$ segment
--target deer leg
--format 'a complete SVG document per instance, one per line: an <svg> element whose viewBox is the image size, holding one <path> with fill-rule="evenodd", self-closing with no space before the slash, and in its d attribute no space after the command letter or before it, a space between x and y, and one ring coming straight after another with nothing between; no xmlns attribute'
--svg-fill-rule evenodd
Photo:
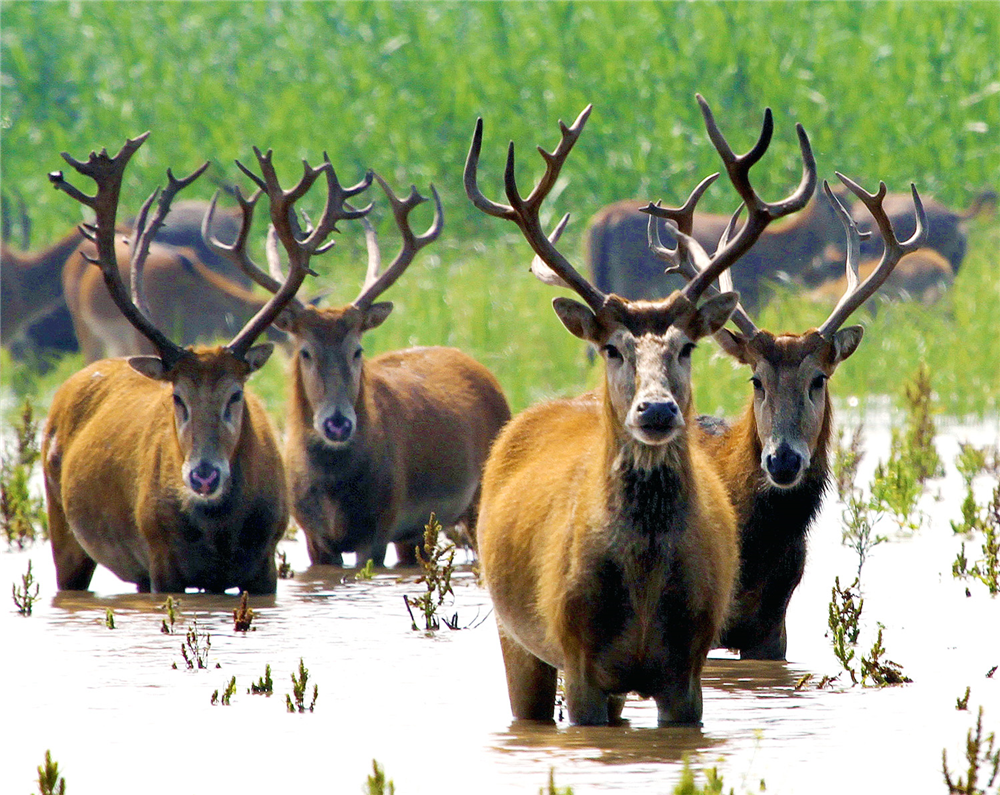
<svg viewBox="0 0 1000 795"><path fill-rule="evenodd" d="M397 566L416 566L417 562L416 549L417 545L413 542L408 542L401 541L393 543L397 556Z"/></svg>
<svg viewBox="0 0 1000 795"><path fill-rule="evenodd" d="M277 579L277 567L275 561L273 552L264 562L257 574L247 581L239 585L241 591L245 591L253 595L270 595L276 593Z"/></svg>
<svg viewBox="0 0 1000 795"><path fill-rule="evenodd" d="M609 724L614 725L618 725L622 723L621 715L626 701L626 694L613 694L608 696L608 716Z"/></svg>
<svg viewBox="0 0 1000 795"><path fill-rule="evenodd" d="M740 660L777 660L782 661L786 660L787 639L784 614L779 621L773 625L764 638L759 642L750 646L740 649Z"/></svg>
<svg viewBox="0 0 1000 795"><path fill-rule="evenodd" d="M88 589L97 565L95 561L85 552L70 530L60 504L49 495L48 508L49 533L52 545L52 553L56 571L57 585L60 590L75 590L84 591Z"/></svg>
<svg viewBox="0 0 1000 795"><path fill-rule="evenodd" d="M305 530L307 550L312 565L331 565L341 567L343 566L343 558L341 552L331 550L329 545L323 537Z"/></svg>
<svg viewBox="0 0 1000 795"><path fill-rule="evenodd" d="M498 622L498 630L505 668L512 715L517 719L553 722L557 677L557 670L531 654L505 632Z"/></svg>
<svg viewBox="0 0 1000 795"><path fill-rule="evenodd" d="M609 721L609 694L592 683L586 673L584 660L568 662L564 671L566 703L570 721L577 725L607 725Z"/></svg>

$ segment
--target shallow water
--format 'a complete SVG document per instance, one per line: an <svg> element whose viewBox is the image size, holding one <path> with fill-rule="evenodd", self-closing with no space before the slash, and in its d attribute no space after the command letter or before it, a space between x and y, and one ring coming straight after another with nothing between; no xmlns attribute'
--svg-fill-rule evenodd
<svg viewBox="0 0 1000 795"><path fill-rule="evenodd" d="M757 792L762 778L769 793L944 792L940 753L947 748L951 770L962 770L965 734L983 704L986 729L1000 732L1000 675L986 676L1000 661L1000 598L991 599L983 585L952 580L951 565L960 545L947 522L960 516L961 481L951 465L960 439L995 443L998 425L945 429L936 440L949 475L931 483L919 507L927 516L917 533L899 534L888 519L877 528L892 540L875 548L864 568L863 650L869 649L880 621L888 657L902 664L914 684L881 690L849 688L842 675L832 689L794 688L807 672L816 679L840 670L824 632L833 577L849 583L857 567L855 553L840 545L840 506L831 494L812 533L806 575L788 610L789 663L740 662L724 651L714 652L704 675L704 726L657 729L654 703L629 698L624 728L512 725L499 649L488 597L465 567L456 580L454 611L463 626L487 618L476 629L412 632L402 596L421 592L414 575L383 574L368 582L344 581L345 571L309 566L303 541L282 542L297 576L280 581L276 597L252 599L255 631L240 635L231 629L236 596L184 595L176 635L160 634L162 596L139 595L101 568L89 594L56 594L49 546L0 555L0 587L19 581L31 558L42 594L31 618L18 617L10 601L0 613L3 740L0 744L0 793L33 792L36 767L50 748L73 795L154 793L275 792L358 793L377 758L402 795L418 793L536 793L553 767L558 786L571 785L577 795L605 792L670 793L687 754L697 767L717 765L728 789ZM283 700L300 657L320 691L314 714L287 714ZM208 670L186 671L180 652L185 632L194 620L212 635ZM890 438L885 424L868 433L868 453L858 480L865 483ZM246 694L269 662L275 683L271 698ZM211 706L209 696L236 675L237 690L230 707ZM954 709L966 686L971 686L970 712ZM988 497L990 482L985 476L976 482L980 503ZM114 609L116 630L103 626L107 607Z"/></svg>

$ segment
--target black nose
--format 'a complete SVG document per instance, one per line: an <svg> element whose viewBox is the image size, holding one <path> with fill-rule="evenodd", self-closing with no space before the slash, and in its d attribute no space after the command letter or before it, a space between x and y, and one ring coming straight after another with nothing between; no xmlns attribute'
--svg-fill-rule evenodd
<svg viewBox="0 0 1000 795"><path fill-rule="evenodd" d="M773 454L768 454L765 462L768 474L777 485L789 485L795 481L799 475L803 461L802 457L791 448L789 444L782 442Z"/></svg>
<svg viewBox="0 0 1000 795"><path fill-rule="evenodd" d="M636 407L638 424L643 430L658 431L667 431L676 427L680 412L678 405L672 400L657 402L642 402Z"/></svg>
<svg viewBox="0 0 1000 795"><path fill-rule="evenodd" d="M220 468L205 461L201 461L197 466L190 471L189 476L189 482L192 490L199 494L204 496L213 493L218 487L221 475Z"/></svg>
<svg viewBox="0 0 1000 795"><path fill-rule="evenodd" d="M351 419L345 416L339 410L332 416L327 418L323 424L324 433L330 441L339 442L345 441L351 436L353 429L353 423Z"/></svg>

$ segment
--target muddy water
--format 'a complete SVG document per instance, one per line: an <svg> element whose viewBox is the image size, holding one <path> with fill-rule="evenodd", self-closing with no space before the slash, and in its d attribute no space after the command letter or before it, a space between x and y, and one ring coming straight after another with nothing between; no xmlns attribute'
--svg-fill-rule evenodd
<svg viewBox="0 0 1000 795"><path fill-rule="evenodd" d="M421 592L414 579L389 572L369 582L345 582L342 570L309 567L302 541L282 543L298 574L280 582L276 597L253 599L255 631L236 635L231 626L236 596L184 595L176 635L160 634L162 597L139 595L100 568L89 594L56 594L48 547L0 555L0 589L18 580L32 559L42 593L31 618L17 616L9 599L0 611L0 793L33 792L35 769L51 748L73 795L155 793L358 793L376 757L400 793L536 793L554 767L557 785L571 785L578 795L603 792L670 793L687 754L698 766L716 766L735 792L757 791L763 778L769 793L946 792L940 770L942 748L957 769L974 712L957 712L954 701L971 685L970 707L985 706L985 727L1000 732L1000 673L987 679L989 668L1000 664L1000 598L990 599L984 586L953 581L949 570L960 545L947 523L959 515L962 482L951 466L946 478L933 481L919 507L927 516L919 532L899 534L887 519L878 529L892 540L875 548L864 568L863 648L869 649L880 621L888 654L915 682L909 686L877 690L847 687L842 676L832 689L794 688L807 672L816 680L839 669L824 631L833 577L852 580L857 557L840 543L840 505L830 497L812 534L808 569L789 611L789 663L742 663L723 651L712 654L704 679L704 725L698 729L658 729L653 702L629 699L624 728L512 725L490 602L466 568L456 580L454 612L463 626L488 617L477 629L412 632L402 596ZM314 714L286 714L284 700L300 657L320 691ZM208 670L186 671L179 647L194 620L212 635ZM943 431L937 441L944 460L952 462L959 440L996 441L996 422L987 427L958 427ZM859 480L868 482L876 457L889 448L886 426L869 433L869 453ZM273 670L275 695L269 698L246 694L268 663ZM209 697L235 676L238 686L230 707L212 706ZM105 608L113 608L117 629L104 628ZM991 483L977 480L979 501L985 501Z"/></svg>

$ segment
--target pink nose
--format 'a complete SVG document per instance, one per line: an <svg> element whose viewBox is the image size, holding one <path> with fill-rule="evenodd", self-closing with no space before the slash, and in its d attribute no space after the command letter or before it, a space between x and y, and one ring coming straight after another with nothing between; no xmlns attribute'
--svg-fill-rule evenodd
<svg viewBox="0 0 1000 795"><path fill-rule="evenodd" d="M214 492L218 486L221 474L218 467L203 461L195 468L190 471L189 480L192 490L198 494L204 496L208 495Z"/></svg>

